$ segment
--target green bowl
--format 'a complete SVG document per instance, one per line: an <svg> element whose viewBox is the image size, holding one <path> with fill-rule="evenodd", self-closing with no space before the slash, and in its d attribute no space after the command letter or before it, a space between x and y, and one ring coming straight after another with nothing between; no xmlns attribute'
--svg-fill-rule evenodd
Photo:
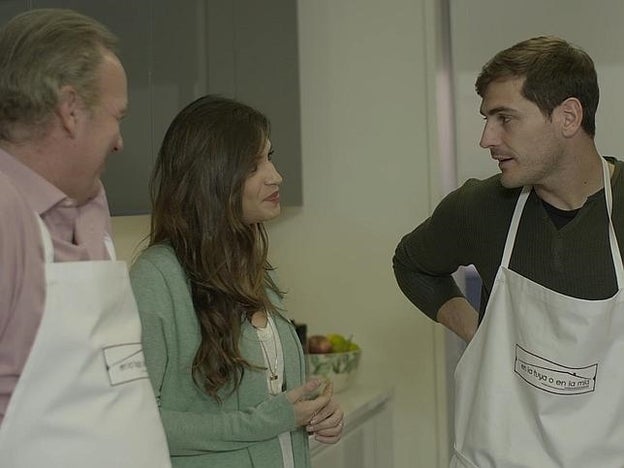
<svg viewBox="0 0 624 468"><path fill-rule="evenodd" d="M323 377L327 378L333 382L334 392L339 392L344 390L349 387L355 378L362 354L361 350L355 350L346 352L319 354L306 354L306 369L308 378L317 377Z"/></svg>

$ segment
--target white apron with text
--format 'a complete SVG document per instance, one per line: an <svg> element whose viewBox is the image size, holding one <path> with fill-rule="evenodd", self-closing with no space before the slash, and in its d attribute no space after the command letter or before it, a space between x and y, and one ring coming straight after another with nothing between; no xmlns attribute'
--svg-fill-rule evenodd
<svg viewBox="0 0 624 468"><path fill-rule="evenodd" d="M37 217L42 229L45 257L46 296L43 316L31 352L9 403L0 431L0 466L10 468L162 468L171 466L164 432L146 369L142 350L140 320L130 285L125 262L116 261L112 241L107 239L107 248L113 261L87 261L54 263L51 238L41 220Z"/></svg>
<svg viewBox="0 0 624 468"><path fill-rule="evenodd" d="M584 300L563 295L543 287L512 271L508 267L522 212L531 188L525 186L517 203L508 234L501 264L496 277L483 321L456 368L455 451L450 467L549 468L624 468L624 294L624 269L611 219L612 197L607 163L603 159L603 174L609 221L609 238L619 291L613 297L603 300Z"/></svg>

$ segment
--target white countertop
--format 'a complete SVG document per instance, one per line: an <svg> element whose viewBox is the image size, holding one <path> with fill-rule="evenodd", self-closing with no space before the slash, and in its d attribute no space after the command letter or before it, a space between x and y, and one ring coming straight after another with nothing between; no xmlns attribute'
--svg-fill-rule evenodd
<svg viewBox="0 0 624 468"><path fill-rule="evenodd" d="M358 424L359 421L368 417L368 415L387 402L393 397L393 391L392 387L378 387L362 386L355 384L350 388L335 394L335 397L340 404L345 414L345 434L352 427ZM324 444L319 443L310 435L310 448L311 452L318 451Z"/></svg>

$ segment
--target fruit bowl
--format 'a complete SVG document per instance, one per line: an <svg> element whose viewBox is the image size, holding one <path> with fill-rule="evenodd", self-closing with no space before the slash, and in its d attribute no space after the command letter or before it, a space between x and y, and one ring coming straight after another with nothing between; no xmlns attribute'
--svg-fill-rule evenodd
<svg viewBox="0 0 624 468"><path fill-rule="evenodd" d="M306 367L308 378L319 377L324 377L332 381L335 393L342 391L349 387L355 378L361 357L361 349L351 350L352 351L325 353L306 354Z"/></svg>

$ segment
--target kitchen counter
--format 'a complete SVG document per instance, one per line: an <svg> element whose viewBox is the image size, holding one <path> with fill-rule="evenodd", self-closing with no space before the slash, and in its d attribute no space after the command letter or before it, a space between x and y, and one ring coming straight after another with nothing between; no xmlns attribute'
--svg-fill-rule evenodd
<svg viewBox="0 0 624 468"><path fill-rule="evenodd" d="M393 455L392 444L392 408L393 388L362 386L356 385L334 395L345 413L345 426L342 440L338 444L330 445L319 443L311 435L310 440L310 448L313 466L337 467L348 466L383 466L387 468L391 468ZM376 465L375 460L383 460L383 465ZM354 460L362 460L361 465L353 464Z"/></svg>

